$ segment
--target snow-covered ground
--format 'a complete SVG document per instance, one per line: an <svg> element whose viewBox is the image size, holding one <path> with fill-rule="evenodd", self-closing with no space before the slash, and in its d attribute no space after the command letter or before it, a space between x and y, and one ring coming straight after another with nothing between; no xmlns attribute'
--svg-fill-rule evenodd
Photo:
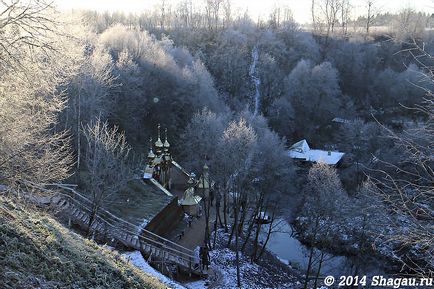
<svg viewBox="0 0 434 289"><path fill-rule="evenodd" d="M200 281L196 281L184 284L188 289L200 289L207 288L207 281L203 280L198 280Z"/></svg>
<svg viewBox="0 0 434 289"><path fill-rule="evenodd" d="M185 289L187 288L183 286L171 279L167 277L158 271L156 270L145 261L142 255L139 251L131 251L133 252L128 252L121 255L125 258L125 259L143 271L157 278L169 287L175 289ZM203 287L197 287L200 288L205 288Z"/></svg>
<svg viewBox="0 0 434 289"><path fill-rule="evenodd" d="M295 271L290 269L290 266L282 264L277 258L273 258L271 254L267 253L263 255L261 264L251 263L250 253L250 249L247 249L245 254L240 253L240 276L242 288L299 288L299 284L297 284L298 278ZM236 255L233 250L226 248L229 234L222 230L218 230L217 237L217 245L215 249L210 252L211 262L211 266L216 273L217 271L219 276L214 283L220 288L236 288L237 283L236 264Z"/></svg>
<svg viewBox="0 0 434 289"><path fill-rule="evenodd" d="M180 289L186 288L190 289L215 288L237 288L236 259L235 252L225 247L229 235L222 230L219 230L217 236L217 245L215 249L210 252L211 262L208 279L188 282L183 284L177 282L164 275L148 264L139 251L134 251L121 254L126 260L145 272L157 278L171 288ZM299 288L299 284L291 271L281 270L282 265L276 258L277 262L266 261L265 264L260 265L252 263L249 256L240 253L240 266L241 288ZM287 268L291 268L287 264Z"/></svg>

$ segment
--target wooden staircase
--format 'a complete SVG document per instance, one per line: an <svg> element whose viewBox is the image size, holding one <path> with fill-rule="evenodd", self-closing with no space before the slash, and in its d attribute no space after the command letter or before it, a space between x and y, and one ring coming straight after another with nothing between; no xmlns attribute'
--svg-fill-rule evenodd
<svg viewBox="0 0 434 289"><path fill-rule="evenodd" d="M141 229L137 226L116 216L100 207L90 226L90 231L93 234L98 234L106 238L118 241L128 248L141 251L143 255L147 257L149 261L160 262L165 265L170 264L179 266L183 270L199 276L204 276L204 274L200 269L199 260L194 257L193 251L165 238L145 229ZM70 217L72 221L80 226L84 229L88 230L92 209L92 201L91 201L73 189L62 185L58 185L60 190L56 195L51 198L51 205L56 207L60 211Z"/></svg>

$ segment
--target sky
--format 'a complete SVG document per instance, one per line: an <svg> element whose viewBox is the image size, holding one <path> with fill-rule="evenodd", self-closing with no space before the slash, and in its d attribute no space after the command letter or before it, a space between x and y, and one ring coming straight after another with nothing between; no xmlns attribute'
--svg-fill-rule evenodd
<svg viewBox="0 0 434 289"><path fill-rule="evenodd" d="M259 18L266 20L268 16L276 4L285 5L290 8L296 21L302 24L310 21L310 12L311 0L232 0L233 11L243 14L246 8L254 21ZM100 11L108 11L112 12L117 10L127 12L139 13L144 10L151 9L161 2L161 0L55 0L58 6L61 10L76 9L88 9ZM404 8L410 7L418 11L430 13L434 13L434 0L375 0L375 5L380 12L396 12ZM354 11L355 16L364 15L366 8L366 0L350 0ZM174 6L182 0L165 0L169 3ZM204 3L206 0L193 0L193 3Z"/></svg>

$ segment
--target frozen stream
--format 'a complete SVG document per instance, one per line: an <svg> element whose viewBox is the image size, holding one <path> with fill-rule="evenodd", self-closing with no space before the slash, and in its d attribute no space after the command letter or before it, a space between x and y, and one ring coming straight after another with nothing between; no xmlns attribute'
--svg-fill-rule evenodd
<svg viewBox="0 0 434 289"><path fill-rule="evenodd" d="M280 258L283 262L288 263L288 260L291 266L299 268L303 271L307 268L309 256L309 249L298 241L296 238L291 236L292 229L288 222L280 218L277 222L276 232L272 234L270 239L267 244L267 249ZM341 256L334 256L330 254L326 254L324 260L321 272L324 275L335 275L350 274L351 262L347 257ZM263 241L265 240L268 227L265 224L261 230L260 240ZM318 256L320 251L318 249L316 255Z"/></svg>
<svg viewBox="0 0 434 289"><path fill-rule="evenodd" d="M254 84L255 88L255 94L254 99L255 97L255 104L254 113L255 117L258 113L260 104L260 94L259 89L260 83L260 79L256 68L259 57L259 52L257 46L255 46L252 50L252 61L249 72L249 76L250 76Z"/></svg>

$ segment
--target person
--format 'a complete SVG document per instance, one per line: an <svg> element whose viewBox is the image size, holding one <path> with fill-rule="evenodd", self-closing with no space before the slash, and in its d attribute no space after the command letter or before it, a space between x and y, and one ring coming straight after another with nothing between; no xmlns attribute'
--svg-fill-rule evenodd
<svg viewBox="0 0 434 289"><path fill-rule="evenodd" d="M206 266L206 271L207 270L208 270L210 262L210 256L209 251L206 245L204 246L202 246L200 250L200 254L202 263L202 270L204 270Z"/></svg>
<svg viewBox="0 0 434 289"><path fill-rule="evenodd" d="M213 206L214 196L214 189L211 189L210 192L210 206L212 207Z"/></svg>

